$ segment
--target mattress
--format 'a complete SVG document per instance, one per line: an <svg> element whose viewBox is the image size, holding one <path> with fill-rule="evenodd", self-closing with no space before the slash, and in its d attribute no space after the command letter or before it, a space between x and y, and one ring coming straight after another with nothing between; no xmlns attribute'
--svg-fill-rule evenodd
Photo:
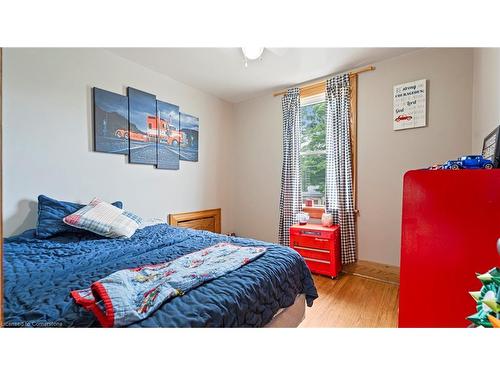
<svg viewBox="0 0 500 375"><path fill-rule="evenodd" d="M268 324L266 324L265 328L294 328L298 327L305 317L306 305L305 294L299 294L296 298L293 305L289 307L285 308L279 310Z"/></svg>
<svg viewBox="0 0 500 375"><path fill-rule="evenodd" d="M80 327L99 326L91 314L75 304L69 295L70 290L88 288L91 283L118 270L148 264L161 263L221 242L229 242L244 246L265 246L267 250L265 254L248 264L219 278L204 284L164 304L148 318L133 324L129 327L262 327L270 323L280 310L294 305L297 295L303 294L305 301L310 307L317 295L312 277L305 263L298 253L287 247L265 242L169 226L163 223L142 228L130 239L106 239L91 234L71 235L43 240L37 239L32 229L19 236L5 239L4 252L4 320L6 326L47 326Z"/></svg>

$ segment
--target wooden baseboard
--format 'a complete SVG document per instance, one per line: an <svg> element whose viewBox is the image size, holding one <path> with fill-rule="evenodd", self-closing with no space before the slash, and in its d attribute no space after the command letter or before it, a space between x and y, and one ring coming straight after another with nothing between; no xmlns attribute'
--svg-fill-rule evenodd
<svg viewBox="0 0 500 375"><path fill-rule="evenodd" d="M367 261L360 260L354 263L345 265L344 264L342 272L353 275L366 278L388 283L392 284L399 285L400 281L400 267L388 265Z"/></svg>

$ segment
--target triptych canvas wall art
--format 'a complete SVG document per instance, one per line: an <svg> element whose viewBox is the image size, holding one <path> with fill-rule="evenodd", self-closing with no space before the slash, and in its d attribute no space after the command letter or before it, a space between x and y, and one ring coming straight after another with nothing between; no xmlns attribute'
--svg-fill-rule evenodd
<svg viewBox="0 0 500 375"><path fill-rule="evenodd" d="M184 113L180 113L180 128L185 138L181 144L180 151L180 160L193 161L198 161L198 137L199 131L198 126L199 122L198 118Z"/></svg>
<svg viewBox="0 0 500 375"><path fill-rule="evenodd" d="M179 106L158 100L154 95L129 87L125 96L97 88L93 88L94 130L94 151L128 155L130 163L155 165L158 169L176 170L180 168L180 160L198 162L199 118L180 112Z"/></svg>
<svg viewBox="0 0 500 375"><path fill-rule="evenodd" d="M94 104L94 143L95 151L120 154L128 154L129 150L128 140L126 136L128 132L128 97L96 88L93 89Z"/></svg>
<svg viewBox="0 0 500 375"><path fill-rule="evenodd" d="M157 167L161 169L179 169L180 151L180 146L185 138L185 136L180 130L180 117L179 107L175 105L157 100L157 119L158 125L157 161L158 159Z"/></svg>

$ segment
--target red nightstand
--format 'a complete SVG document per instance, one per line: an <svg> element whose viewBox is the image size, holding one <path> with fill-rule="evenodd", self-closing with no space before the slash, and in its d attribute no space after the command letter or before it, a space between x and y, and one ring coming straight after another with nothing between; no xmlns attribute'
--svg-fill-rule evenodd
<svg viewBox="0 0 500 375"><path fill-rule="evenodd" d="M313 224L300 225L296 224L290 228L290 247L297 251L305 260L311 272L326 275L332 277L337 277L341 270L340 237L340 231L339 226L325 227Z"/></svg>

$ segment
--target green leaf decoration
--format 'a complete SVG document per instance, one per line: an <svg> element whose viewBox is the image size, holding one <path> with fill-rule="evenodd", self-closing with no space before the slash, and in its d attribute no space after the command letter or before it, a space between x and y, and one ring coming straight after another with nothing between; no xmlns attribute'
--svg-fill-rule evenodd
<svg viewBox="0 0 500 375"><path fill-rule="evenodd" d="M496 314L500 311L500 307L499 306L495 300L483 300L483 303L486 305Z"/></svg>
<svg viewBox="0 0 500 375"><path fill-rule="evenodd" d="M480 291L470 292L469 293L476 302L476 308L477 312L467 318L469 320L476 325L489 328L493 327L492 321L493 322L497 323L500 318L500 268L494 268L487 272L482 274L476 274L477 278L482 282L483 286Z"/></svg>
<svg viewBox="0 0 500 375"><path fill-rule="evenodd" d="M480 291L476 291L474 292L469 292L469 293L476 302L479 300L481 293Z"/></svg>
<svg viewBox="0 0 500 375"><path fill-rule="evenodd" d="M492 275L488 273L483 273L485 274L481 274L476 277L483 282L488 282L492 280Z"/></svg>

